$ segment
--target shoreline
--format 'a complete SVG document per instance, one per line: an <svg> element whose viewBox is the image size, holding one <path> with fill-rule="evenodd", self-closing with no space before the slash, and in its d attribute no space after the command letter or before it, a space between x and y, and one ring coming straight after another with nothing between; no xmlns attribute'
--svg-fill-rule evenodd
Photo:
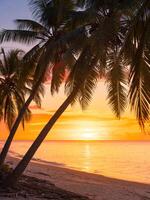
<svg viewBox="0 0 150 200"><path fill-rule="evenodd" d="M39 179L48 181L53 184L57 187L67 191L87 197L88 197L92 200L150 200L150 185L142 183L139 183L111 178L100 175L84 172L59 166L47 165L49 164L38 160L32 160L28 166L24 174L30 177L34 177ZM13 167L17 164L20 159L12 156L7 157L6 163Z"/></svg>

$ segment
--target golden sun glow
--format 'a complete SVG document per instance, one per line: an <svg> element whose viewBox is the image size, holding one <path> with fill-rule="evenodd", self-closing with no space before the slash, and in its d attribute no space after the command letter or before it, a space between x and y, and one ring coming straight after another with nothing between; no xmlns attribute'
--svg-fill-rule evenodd
<svg viewBox="0 0 150 200"><path fill-rule="evenodd" d="M72 122L72 131L70 131L68 132L72 134L69 136L73 139L71 140L104 140L108 139L109 133L109 132L106 127L104 122L102 122L99 120L95 120L88 118L85 120L81 118L79 122L79 120Z"/></svg>
<svg viewBox="0 0 150 200"><path fill-rule="evenodd" d="M87 134L83 134L82 138L85 140L96 140L98 138L89 133L85 133Z"/></svg>
<svg viewBox="0 0 150 200"><path fill-rule="evenodd" d="M81 134L80 135L81 140L94 140L98 139L98 136L97 131L95 127L85 127L87 128L83 127L80 129Z"/></svg>
<svg viewBox="0 0 150 200"><path fill-rule="evenodd" d="M83 140L93 140L97 139L97 137L96 133L93 132L96 131L92 128L86 128L82 130L81 137Z"/></svg>

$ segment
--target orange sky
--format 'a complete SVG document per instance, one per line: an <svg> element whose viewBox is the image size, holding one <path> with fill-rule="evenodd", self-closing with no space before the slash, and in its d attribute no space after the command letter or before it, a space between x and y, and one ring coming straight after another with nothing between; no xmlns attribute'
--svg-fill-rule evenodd
<svg viewBox="0 0 150 200"><path fill-rule="evenodd" d="M136 139L134 140L142 139L140 140L150 139L150 135L142 134L137 123L134 118L133 114L126 112L121 120L117 120L112 113L106 102L106 88L104 87L104 83L99 83L92 101L86 112L82 112L78 104L72 108L69 107L68 109L58 121L47 138L48 139L60 140L75 139L80 140L89 139L102 139L109 140L113 139L118 140L123 139L127 140ZM50 92L49 86L46 86L46 94L43 100L42 108L41 110L37 109L32 103L32 110L33 114L30 123L26 124L24 132L21 127L19 129L15 137L16 140L33 140L37 135L44 125L59 106L64 101L66 97L63 93L63 89L61 89L60 93L55 95L52 99ZM18 0L8 1L1 1L0 11L1 15L0 21L1 27L6 28L10 28L14 29L14 25L13 20L20 18L32 18L27 2ZM31 49L29 45L23 45L16 43L4 43L2 46L6 49L14 48L12 47L22 48L25 50ZM0 124L0 139L5 139L9 133L6 127L2 121ZM9 10L9 13L4 11Z"/></svg>
<svg viewBox="0 0 150 200"><path fill-rule="evenodd" d="M124 114L121 120L116 119L112 113L107 103L106 98L106 89L104 83L100 82L96 90L91 103L86 111L82 111L78 104L73 107L69 107L66 112L62 115L53 128L51 132L47 135L47 140L109 140L146 140L150 139L147 131L147 134L141 133L139 126L135 119L133 114L129 113L129 111ZM56 110L66 98L63 92L63 87L59 93L51 97L49 87L47 84L44 100L43 98L42 109L39 109L33 104L30 106L33 113L31 121L28 124L27 123L24 132L21 127L20 127L15 137L16 140L31 140L35 139L37 135L45 124ZM8 131L5 125L1 121L0 130L0 139L4 139L7 137Z"/></svg>

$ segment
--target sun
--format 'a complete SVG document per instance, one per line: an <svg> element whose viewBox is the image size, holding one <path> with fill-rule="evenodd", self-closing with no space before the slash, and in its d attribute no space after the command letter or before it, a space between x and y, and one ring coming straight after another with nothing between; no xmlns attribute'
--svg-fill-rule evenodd
<svg viewBox="0 0 150 200"><path fill-rule="evenodd" d="M98 136L97 135L97 134L94 129L95 128L83 128L82 131L81 136L82 140L96 140Z"/></svg>
<svg viewBox="0 0 150 200"><path fill-rule="evenodd" d="M85 133L84 132L83 137L85 140L89 140L93 139L93 137L92 133Z"/></svg>
<svg viewBox="0 0 150 200"><path fill-rule="evenodd" d="M105 140L109 137L109 133L107 129L105 128L104 124L99 122L100 121L84 120L78 120L76 124L73 126L70 138L72 139L70 140L75 140L90 141Z"/></svg>

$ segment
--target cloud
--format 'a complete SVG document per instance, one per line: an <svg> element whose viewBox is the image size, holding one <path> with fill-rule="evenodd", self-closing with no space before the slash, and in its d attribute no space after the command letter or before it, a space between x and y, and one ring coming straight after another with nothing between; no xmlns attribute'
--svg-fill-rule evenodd
<svg viewBox="0 0 150 200"><path fill-rule="evenodd" d="M33 110L41 109L39 110L43 109L42 108L35 104L36 105L30 105L29 108Z"/></svg>

